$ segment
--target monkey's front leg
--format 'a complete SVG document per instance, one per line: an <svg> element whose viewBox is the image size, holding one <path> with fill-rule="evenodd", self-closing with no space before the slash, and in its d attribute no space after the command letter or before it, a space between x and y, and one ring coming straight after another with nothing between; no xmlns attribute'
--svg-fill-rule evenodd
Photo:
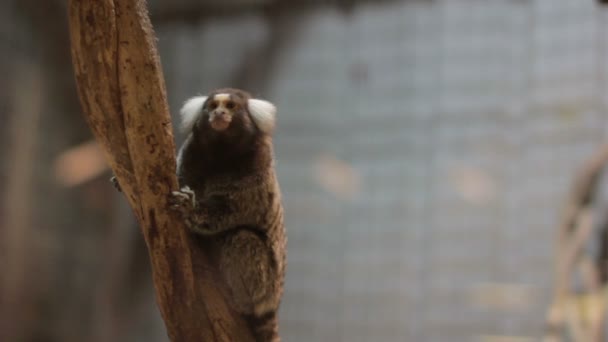
<svg viewBox="0 0 608 342"><path fill-rule="evenodd" d="M197 198L193 190L186 186L179 191L173 192L170 201L172 208L180 212L189 229L200 234L207 235L213 235L234 227L234 223L238 223L233 215L234 211L227 197L218 194L209 196L203 199Z"/></svg>
<svg viewBox="0 0 608 342"><path fill-rule="evenodd" d="M173 191L169 199L170 208L180 213L188 229L196 231L200 230L205 223L206 219L204 211L202 211L196 200L196 195L193 190L186 186L178 191Z"/></svg>

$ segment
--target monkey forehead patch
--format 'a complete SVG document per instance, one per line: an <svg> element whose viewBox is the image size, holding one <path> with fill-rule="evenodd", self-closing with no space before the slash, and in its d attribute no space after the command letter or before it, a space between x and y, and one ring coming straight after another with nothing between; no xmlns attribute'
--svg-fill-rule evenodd
<svg viewBox="0 0 608 342"><path fill-rule="evenodd" d="M231 94L225 93L218 93L220 94L216 94L214 97L215 100L223 102L223 101L227 101L231 99Z"/></svg>

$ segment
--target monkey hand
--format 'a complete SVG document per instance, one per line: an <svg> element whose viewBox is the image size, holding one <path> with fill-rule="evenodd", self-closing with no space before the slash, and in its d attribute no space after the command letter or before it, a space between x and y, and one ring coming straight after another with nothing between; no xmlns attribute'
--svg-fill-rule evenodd
<svg viewBox="0 0 608 342"><path fill-rule="evenodd" d="M110 181L114 187L114 188L120 192L122 192L120 185L115 175L110 178Z"/></svg>
<svg viewBox="0 0 608 342"><path fill-rule="evenodd" d="M187 186L186 186L177 191L173 191L169 200L172 209L177 210L181 212L188 212L188 213L196 208L196 196L193 190Z"/></svg>
<svg viewBox="0 0 608 342"><path fill-rule="evenodd" d="M171 210L178 212L186 224L189 229L194 229L204 222L203 215L199 211L197 207L196 196L193 190L186 186L178 191L173 191L170 196L168 201Z"/></svg>

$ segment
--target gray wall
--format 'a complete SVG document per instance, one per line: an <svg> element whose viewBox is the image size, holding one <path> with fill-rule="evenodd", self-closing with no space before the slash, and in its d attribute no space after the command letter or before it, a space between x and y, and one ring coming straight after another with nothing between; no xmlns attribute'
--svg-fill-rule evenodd
<svg viewBox="0 0 608 342"><path fill-rule="evenodd" d="M289 243L288 272L280 324L285 341L493 341L496 336L522 337L521 341L535 340L543 332L543 320L551 289L553 247L559 210L575 171L605 137L606 15L590 0L491 1L398 1L357 6L351 13L328 7L301 12L287 11L277 21L284 30L282 39L262 17L254 15L205 20L188 24L165 24L157 28L173 114L187 96L240 82L253 92L273 101L279 106L279 128L275 139L279 173L285 198ZM259 58L256 48L278 39L279 50ZM261 70L243 68L242 61L253 58ZM254 76L242 81L243 69Z"/></svg>

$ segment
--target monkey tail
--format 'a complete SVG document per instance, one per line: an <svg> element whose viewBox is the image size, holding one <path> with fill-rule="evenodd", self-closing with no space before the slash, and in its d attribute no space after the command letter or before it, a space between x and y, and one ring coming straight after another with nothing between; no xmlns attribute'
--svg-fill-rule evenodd
<svg viewBox="0 0 608 342"><path fill-rule="evenodd" d="M250 316L248 320L250 327L253 332L254 336L256 342L280 342L280 338L278 332L278 320L276 312L272 311L260 316Z"/></svg>

